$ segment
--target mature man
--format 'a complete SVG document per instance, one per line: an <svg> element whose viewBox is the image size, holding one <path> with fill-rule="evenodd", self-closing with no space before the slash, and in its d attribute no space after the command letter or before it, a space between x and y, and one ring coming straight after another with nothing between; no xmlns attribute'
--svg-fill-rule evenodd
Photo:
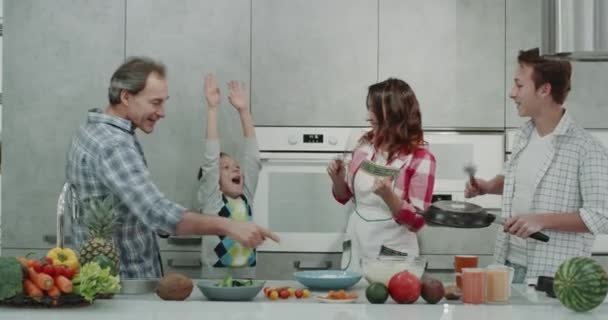
<svg viewBox="0 0 608 320"><path fill-rule="evenodd" d="M522 282L526 279L541 276L553 276L559 265L567 258L580 255L590 256L595 234L608 233L608 153L606 148L573 120L563 105L570 88L571 66L569 62L547 59L539 56L538 48L519 52L518 66L510 96L516 104L519 116L531 119L520 128L516 136L510 160L506 162L503 173L488 181L477 178L474 184L467 183L464 196L469 197L490 193L503 195L502 215L507 219L504 229L497 237L495 256L497 262L513 266L515 270L514 282ZM545 243L527 238L532 234L541 230L550 237L550 241Z"/></svg>
<svg viewBox="0 0 608 320"><path fill-rule="evenodd" d="M112 196L117 199L116 212L119 218L119 225L114 234L114 240L120 252L120 275L124 278L152 278L162 276L156 232L182 235L191 234L214 234L227 235L247 247L256 247L268 237L278 242L278 236L252 223L239 222L215 215L207 215L191 211L167 199L158 189L151 180L142 148L135 134L137 128L149 135L157 122L165 116L165 103L168 97L168 89L164 65L147 58L135 57L129 59L116 70L111 79L109 90L109 104L104 110L94 109L89 111L87 121L78 131L73 139L67 156L66 181L74 186L80 202L84 203L93 198Z"/></svg>

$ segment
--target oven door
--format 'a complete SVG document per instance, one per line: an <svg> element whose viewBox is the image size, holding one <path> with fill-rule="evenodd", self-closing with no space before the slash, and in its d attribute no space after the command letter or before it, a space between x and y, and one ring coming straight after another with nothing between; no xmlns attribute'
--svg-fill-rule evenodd
<svg viewBox="0 0 608 320"><path fill-rule="evenodd" d="M332 184L326 170L327 166L339 153L317 153L313 152L277 153L261 153L262 167L253 205L253 220L260 225L268 228L280 236L281 242L277 244L271 241L266 241L257 251L304 252L342 252L342 244L348 218L349 209L335 200L332 195L331 188Z"/></svg>
<svg viewBox="0 0 608 320"><path fill-rule="evenodd" d="M425 139L429 144L429 148L436 158L436 169L434 193L438 200L456 200L472 202L487 208L500 208L502 199L501 195L486 195L469 199L464 199L464 189L468 178L463 169L465 164L474 164L477 168L476 177L484 179L490 179L501 173L504 161L505 140L503 132L425 132ZM449 198L442 197L449 194Z"/></svg>

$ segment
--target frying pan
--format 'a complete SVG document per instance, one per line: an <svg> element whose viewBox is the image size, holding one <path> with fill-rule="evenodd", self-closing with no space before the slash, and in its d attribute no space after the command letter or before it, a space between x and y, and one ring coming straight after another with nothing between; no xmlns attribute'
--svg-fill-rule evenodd
<svg viewBox="0 0 608 320"><path fill-rule="evenodd" d="M493 223L504 225L504 218L498 218L495 214L489 213L483 208L475 204L461 201L438 201L433 203L426 211L419 212L424 218L429 225L434 225L458 228L484 228L489 226ZM536 232L529 236L532 238L544 242L549 242L549 237L541 232Z"/></svg>

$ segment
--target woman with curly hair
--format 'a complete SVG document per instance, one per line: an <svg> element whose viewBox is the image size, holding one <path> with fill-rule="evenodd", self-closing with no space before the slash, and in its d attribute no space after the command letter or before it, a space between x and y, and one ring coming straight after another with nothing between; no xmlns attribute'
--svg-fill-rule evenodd
<svg viewBox="0 0 608 320"><path fill-rule="evenodd" d="M411 87L405 82L398 79L390 78L384 81L370 86L367 97L367 117L372 129L362 136L352 153L350 161L333 160L326 169L333 183L332 192L337 201L345 205L351 199L355 208L349 218L347 233L351 240L351 256L349 269L358 271L360 259L376 258L383 247L411 256L419 256L419 248L416 234L425 224L425 219L416 212L430 207L433 192L436 163L425 142L421 123L421 115L418 101Z"/></svg>

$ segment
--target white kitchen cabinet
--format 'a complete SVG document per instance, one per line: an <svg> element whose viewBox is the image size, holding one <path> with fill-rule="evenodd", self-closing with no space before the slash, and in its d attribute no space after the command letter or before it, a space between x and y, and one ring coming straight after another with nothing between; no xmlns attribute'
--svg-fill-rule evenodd
<svg viewBox="0 0 608 320"><path fill-rule="evenodd" d="M427 128L504 128L504 82L505 0L482 1L468 0L447 1L435 0L428 1L408 0L379 0L379 81L391 77L397 77L403 79L413 87L421 106L423 126Z"/></svg>
<svg viewBox="0 0 608 320"><path fill-rule="evenodd" d="M518 116L515 103L508 97L514 83L514 77L517 66L517 57L520 50L524 50L532 48L539 47L541 42L541 1L517 0L508 0L506 3L506 52L505 93L505 109L506 127L517 127L524 123L525 119Z"/></svg>
<svg viewBox="0 0 608 320"><path fill-rule="evenodd" d="M43 235L55 235L57 199L63 183L67 148L77 127L84 123L88 109L107 106L107 88L112 72L124 57L124 38L125 0L88 1L72 0L31 0L27 1L4 1L4 50L3 115L4 121L2 131L3 144L2 179L2 247L38 249L52 246L43 242Z"/></svg>
<svg viewBox="0 0 608 320"><path fill-rule="evenodd" d="M216 74L223 100L220 108L219 127L222 149L235 156L242 141L241 125L237 113L227 100L227 82L232 79L250 82L250 0L212 1L189 0L174 2L159 0L128 0L127 5L126 56L145 55L160 60L167 65L170 98L167 103L166 118L160 121L153 134L140 136L153 179L157 185L170 199L188 207L196 207L197 175L202 159L207 106L203 94L203 77L208 73Z"/></svg>
<svg viewBox="0 0 608 320"><path fill-rule="evenodd" d="M341 126L364 125L366 117L365 100L368 86L377 81L377 57L378 21L376 0L289 0L254 0L252 4L252 104L254 119L257 125L323 126Z"/></svg>

